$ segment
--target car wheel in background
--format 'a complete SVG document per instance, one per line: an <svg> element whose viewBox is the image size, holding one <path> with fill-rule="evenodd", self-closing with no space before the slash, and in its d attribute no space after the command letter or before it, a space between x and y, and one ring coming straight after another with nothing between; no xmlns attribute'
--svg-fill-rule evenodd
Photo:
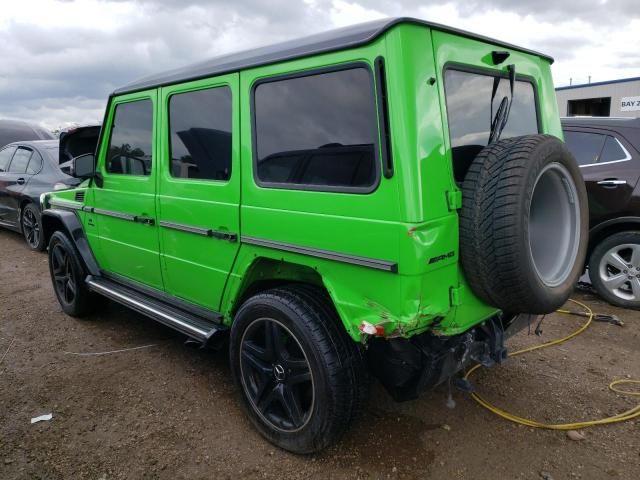
<svg viewBox="0 0 640 480"><path fill-rule="evenodd" d="M592 284L598 293L611 304L625 308L640 308L640 232L629 231L615 234L608 237L599 243L592 252L589 263L589 274Z"/></svg>
<svg viewBox="0 0 640 480"><path fill-rule="evenodd" d="M23 208L21 218L21 226L23 235L28 245L32 250L39 251L43 251L46 246L41 224L41 214L37 207L30 203Z"/></svg>

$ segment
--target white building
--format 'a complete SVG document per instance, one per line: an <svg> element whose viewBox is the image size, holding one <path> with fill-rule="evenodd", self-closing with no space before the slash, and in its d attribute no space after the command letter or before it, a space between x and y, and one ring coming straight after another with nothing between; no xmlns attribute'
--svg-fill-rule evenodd
<svg viewBox="0 0 640 480"><path fill-rule="evenodd" d="M640 77L631 78L560 87L556 89L556 93L560 116L599 116L622 117L640 117Z"/></svg>

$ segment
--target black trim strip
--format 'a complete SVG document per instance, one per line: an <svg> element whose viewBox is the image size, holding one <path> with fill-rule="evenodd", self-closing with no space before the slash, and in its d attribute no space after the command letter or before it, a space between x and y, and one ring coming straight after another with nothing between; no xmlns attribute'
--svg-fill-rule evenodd
<svg viewBox="0 0 640 480"><path fill-rule="evenodd" d="M158 224L162 227L195 234L232 242L237 242L237 236L236 234L198 227L177 223L161 220Z"/></svg>
<svg viewBox="0 0 640 480"><path fill-rule="evenodd" d="M93 213L105 216L131 221L135 221L135 216L133 215L123 213L99 208L88 207L84 210L88 210Z"/></svg>
<svg viewBox="0 0 640 480"><path fill-rule="evenodd" d="M393 166L389 120L388 103L385 66L384 58L380 56L375 59L376 94L377 98L380 136L381 138L381 154L383 162L383 173L386 178L390 178L394 175Z"/></svg>
<svg viewBox="0 0 640 480"><path fill-rule="evenodd" d="M156 221L152 218L143 216L138 216L120 212L103 209L99 208L89 207L82 207L82 210L88 212L111 217L143 224L148 225L154 225Z"/></svg>
<svg viewBox="0 0 640 480"><path fill-rule="evenodd" d="M82 210L83 206L72 202L59 199L50 199L48 202L50 206L56 207L73 210Z"/></svg>
<svg viewBox="0 0 640 480"><path fill-rule="evenodd" d="M337 252L294 245L286 243L260 239L248 236L241 236L241 242L253 245L267 247L314 257L332 260L395 273L399 272L397 263L365 257L344 254Z"/></svg>

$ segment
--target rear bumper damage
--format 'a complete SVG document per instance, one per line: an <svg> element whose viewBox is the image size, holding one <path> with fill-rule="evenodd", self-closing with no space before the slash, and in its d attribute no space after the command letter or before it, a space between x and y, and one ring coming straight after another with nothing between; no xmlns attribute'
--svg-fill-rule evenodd
<svg viewBox="0 0 640 480"><path fill-rule="evenodd" d="M431 389L453 377L471 364L479 363L486 367L491 367L507 358L507 350L504 344L505 339L534 322L537 317L533 315L522 314L506 317L502 314L498 314L462 334L453 336L438 336L428 332L409 338L394 338L390 339L372 338L368 343L367 356L372 373L377 377L396 401L414 400L422 392Z"/></svg>

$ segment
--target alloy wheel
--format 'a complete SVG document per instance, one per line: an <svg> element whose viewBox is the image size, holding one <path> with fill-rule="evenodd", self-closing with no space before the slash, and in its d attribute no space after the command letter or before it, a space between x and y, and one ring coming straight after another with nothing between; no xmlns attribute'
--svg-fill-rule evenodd
<svg viewBox="0 0 640 480"><path fill-rule="evenodd" d="M621 299L629 301L636 301L640 300L640 244L622 244L614 247L607 251L602 258L599 265L598 274L605 288L612 294Z"/></svg>
<svg viewBox="0 0 640 480"><path fill-rule="evenodd" d="M22 226L24 235L27 242L32 248L37 248L40 242L40 237L41 233L40 229L40 225L34 212L29 207L23 212Z"/></svg>
<svg viewBox="0 0 640 480"><path fill-rule="evenodd" d="M54 245L51 257L51 263L55 288L58 295L65 303L70 304L75 300L77 288L76 280L72 265L72 259L66 250L60 245Z"/></svg>
<svg viewBox="0 0 640 480"><path fill-rule="evenodd" d="M278 321L270 318L260 318L251 323L244 332L241 342L240 353L240 365L242 385L252 407L263 420L278 430L288 432L298 431L308 423L314 406L314 386L312 372L306 356L299 342L288 328Z"/></svg>

